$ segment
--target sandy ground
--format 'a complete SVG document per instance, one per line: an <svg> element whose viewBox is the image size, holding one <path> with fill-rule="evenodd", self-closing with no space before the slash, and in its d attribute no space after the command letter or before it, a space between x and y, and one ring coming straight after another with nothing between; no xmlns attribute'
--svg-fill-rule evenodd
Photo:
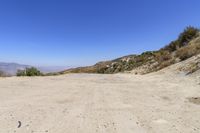
<svg viewBox="0 0 200 133"><path fill-rule="evenodd" d="M190 102L189 98L196 97L200 97L200 80L196 78L187 77L179 75L175 76L160 73L142 76L129 74L101 75L81 74L74 74L52 77L19 78L15 77L9 78L0 78L0 133L200 133L200 104Z"/></svg>

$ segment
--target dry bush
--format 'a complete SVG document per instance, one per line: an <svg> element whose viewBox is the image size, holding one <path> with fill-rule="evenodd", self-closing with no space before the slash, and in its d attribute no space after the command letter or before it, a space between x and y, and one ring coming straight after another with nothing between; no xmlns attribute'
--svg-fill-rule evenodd
<svg viewBox="0 0 200 133"><path fill-rule="evenodd" d="M176 57L182 60L182 61L187 59L191 57L200 53L200 40L198 37L198 39L190 43L191 44L185 47L183 47L177 50L176 55Z"/></svg>
<svg viewBox="0 0 200 133"><path fill-rule="evenodd" d="M198 61L197 63L195 63L190 66L188 74L194 73L195 72L200 69Z"/></svg>
<svg viewBox="0 0 200 133"><path fill-rule="evenodd" d="M162 69L171 65L175 63L176 62L172 59L170 60L165 61L161 63L160 62L159 69Z"/></svg>
<svg viewBox="0 0 200 133"><path fill-rule="evenodd" d="M171 59L172 59L171 53L165 50L160 50L162 51L157 51L159 52L155 53L156 57L156 59L158 62L162 62L167 61Z"/></svg>
<svg viewBox="0 0 200 133"><path fill-rule="evenodd" d="M181 49L176 52L176 58L177 56L180 60L181 58L181 61L185 60L193 56L194 53L190 50L185 48L183 49Z"/></svg>

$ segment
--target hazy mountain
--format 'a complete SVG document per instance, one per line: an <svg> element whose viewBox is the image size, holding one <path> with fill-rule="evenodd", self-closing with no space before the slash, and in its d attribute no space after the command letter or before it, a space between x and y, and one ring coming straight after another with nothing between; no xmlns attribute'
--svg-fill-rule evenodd
<svg viewBox="0 0 200 133"><path fill-rule="evenodd" d="M37 66L39 67L35 67L43 73L52 73L62 71L70 68L72 67L66 66Z"/></svg>
<svg viewBox="0 0 200 133"><path fill-rule="evenodd" d="M0 62L0 71L2 71L7 74L10 75L15 75L18 69L19 70L23 70L28 67L32 67L29 65L25 65L14 63L10 63Z"/></svg>
<svg viewBox="0 0 200 133"><path fill-rule="evenodd" d="M16 75L16 72L19 70L24 70L26 68L34 67L36 66L26 65L16 63L12 63L0 62L0 71L1 71L8 75ZM43 73L49 73L62 71L70 68L71 67L63 66L37 66L36 68L42 72Z"/></svg>

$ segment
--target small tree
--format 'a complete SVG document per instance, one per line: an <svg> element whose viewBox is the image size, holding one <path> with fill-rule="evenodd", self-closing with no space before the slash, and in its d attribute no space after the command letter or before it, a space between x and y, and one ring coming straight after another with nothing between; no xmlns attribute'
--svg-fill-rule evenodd
<svg viewBox="0 0 200 133"><path fill-rule="evenodd" d="M36 69L38 68L30 67L32 68L27 68L24 70L18 70L17 75L18 76L42 76L43 74L38 70Z"/></svg>
<svg viewBox="0 0 200 133"><path fill-rule="evenodd" d="M0 71L0 77L5 77L7 75L2 71Z"/></svg>
<svg viewBox="0 0 200 133"><path fill-rule="evenodd" d="M191 26L190 26L186 28L183 33L180 34L178 39L179 45L179 47L185 46L186 45L193 39L198 36L198 35L200 31L200 30Z"/></svg>

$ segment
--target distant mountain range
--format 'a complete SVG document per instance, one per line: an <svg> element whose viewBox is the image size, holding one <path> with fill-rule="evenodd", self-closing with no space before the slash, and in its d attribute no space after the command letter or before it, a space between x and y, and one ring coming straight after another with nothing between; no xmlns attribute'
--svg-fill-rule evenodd
<svg viewBox="0 0 200 133"><path fill-rule="evenodd" d="M24 70L26 68L34 67L30 65L26 65L15 63L14 63L0 62L0 71L1 71L8 75L16 75L17 71L20 70ZM61 71L67 69L71 68L70 67L64 66L37 66L39 67L35 67L39 70L44 73L49 73Z"/></svg>
<svg viewBox="0 0 200 133"><path fill-rule="evenodd" d="M18 63L12 63L0 62L0 71L2 71L7 74L10 75L15 75L18 69L19 70L23 70L28 67L32 67L28 65L16 64Z"/></svg>
<svg viewBox="0 0 200 133"><path fill-rule="evenodd" d="M35 67L43 73L52 73L61 71L71 68L70 66L38 66L40 67Z"/></svg>

